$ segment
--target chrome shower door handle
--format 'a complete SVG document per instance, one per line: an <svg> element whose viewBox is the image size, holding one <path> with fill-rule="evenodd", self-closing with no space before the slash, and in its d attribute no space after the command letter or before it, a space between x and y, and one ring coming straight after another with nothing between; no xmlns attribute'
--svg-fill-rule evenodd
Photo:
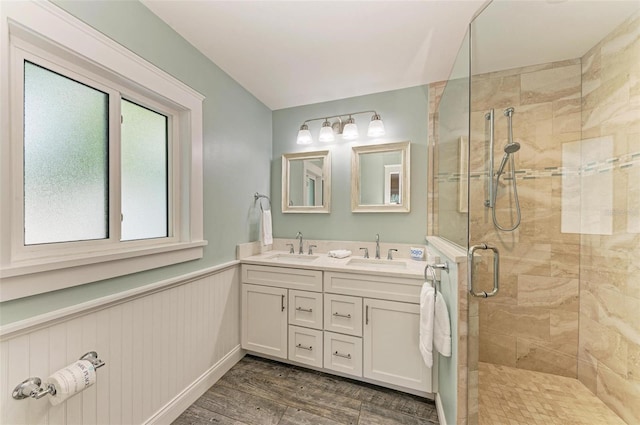
<svg viewBox="0 0 640 425"><path fill-rule="evenodd" d="M468 282L468 287L470 294L476 297L486 298L491 297L497 294L499 290L499 251L496 247L490 246L485 243L481 243L470 247L468 254L467 274ZM493 283L493 288L491 292L482 291L476 292L474 288L474 254L476 250L490 250L494 252L493 270L494 274Z"/></svg>

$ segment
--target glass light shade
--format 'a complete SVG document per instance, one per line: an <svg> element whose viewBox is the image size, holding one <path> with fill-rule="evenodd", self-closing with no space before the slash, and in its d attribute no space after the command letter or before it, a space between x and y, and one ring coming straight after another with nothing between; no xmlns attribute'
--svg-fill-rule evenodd
<svg viewBox="0 0 640 425"><path fill-rule="evenodd" d="M380 137L385 135L385 131L384 124L379 115L374 115L368 127L368 133L367 133L369 137Z"/></svg>
<svg viewBox="0 0 640 425"><path fill-rule="evenodd" d="M333 130L331 125L328 120L325 120L320 131L319 136L319 141L322 142L331 142L335 140L335 138Z"/></svg>
<svg viewBox="0 0 640 425"><path fill-rule="evenodd" d="M307 125L303 124L300 129L298 133L297 140L297 144L304 145L311 144L312 142L312 137Z"/></svg>
<svg viewBox="0 0 640 425"><path fill-rule="evenodd" d="M343 139L350 140L357 139L358 137L358 129L352 117L347 120L347 123L344 128L343 131L342 135Z"/></svg>

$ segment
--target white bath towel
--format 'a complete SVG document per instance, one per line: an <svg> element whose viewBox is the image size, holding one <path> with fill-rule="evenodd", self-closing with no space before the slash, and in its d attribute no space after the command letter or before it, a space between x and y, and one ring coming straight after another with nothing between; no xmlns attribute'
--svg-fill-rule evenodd
<svg viewBox="0 0 640 425"><path fill-rule="evenodd" d="M430 368L433 366L433 356L432 351L433 343L434 321L434 297L435 291L430 282L425 282L422 287L420 297L420 326L419 330L420 334L419 343L419 348L426 366Z"/></svg>
<svg viewBox="0 0 640 425"><path fill-rule="evenodd" d="M329 257L340 258L345 258L351 256L352 252L349 250L341 249L343 250L331 250L327 253Z"/></svg>
<svg viewBox="0 0 640 425"><path fill-rule="evenodd" d="M273 244L272 229L272 219L270 210L265 210L267 211L263 211L261 216L262 238L263 245L269 245Z"/></svg>
<svg viewBox="0 0 640 425"><path fill-rule="evenodd" d="M451 335L450 320L446 304L441 293L437 292L435 299L435 316L433 334L433 344L435 349L442 355L446 357L451 357Z"/></svg>

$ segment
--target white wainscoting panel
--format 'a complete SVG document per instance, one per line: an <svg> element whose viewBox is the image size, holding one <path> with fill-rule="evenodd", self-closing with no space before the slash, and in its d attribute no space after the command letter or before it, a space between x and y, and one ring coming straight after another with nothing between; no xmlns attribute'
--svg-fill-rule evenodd
<svg viewBox="0 0 640 425"><path fill-rule="evenodd" d="M48 325L41 323L4 333L0 342L0 424L141 424L147 422L171 422L241 357L240 342L240 267L235 264L196 275L190 274L182 281L174 279L164 287L154 284L148 292L140 291L119 301L107 300L102 306L94 302L84 311L76 311L67 317L57 317ZM14 386L33 375L45 379L57 370L76 360L86 352L95 350L107 365L97 370L97 384L57 406L52 406L46 397L39 400L14 400L11 396Z"/></svg>

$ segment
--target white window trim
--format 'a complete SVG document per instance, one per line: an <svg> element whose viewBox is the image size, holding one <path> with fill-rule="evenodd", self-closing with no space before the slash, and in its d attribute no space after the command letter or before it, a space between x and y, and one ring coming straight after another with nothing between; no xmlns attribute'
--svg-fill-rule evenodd
<svg viewBox="0 0 640 425"><path fill-rule="evenodd" d="M203 238L203 221L202 104L205 97L64 11L48 2L0 2L0 137L3 141L0 148L0 231L0 301L5 301L201 258L206 242ZM171 103L178 119L175 126L178 139L174 149L179 149L175 166L180 174L179 199L171 213L180 216L173 238L163 239L160 244L147 241L131 241L118 245L118 249L98 250L47 257L21 257L16 254L16 234L22 243L21 231L16 232L14 212L17 202L23 203L16 195L16 168L12 163L16 150L14 141L16 121L10 102L11 86L10 76L12 40L23 39L47 51L52 50L64 60L91 64L97 75L119 76L123 96L135 100L141 89L148 98L163 99ZM126 87L133 87L128 95Z"/></svg>
<svg viewBox="0 0 640 425"><path fill-rule="evenodd" d="M109 95L109 115L111 119L109 133L109 172L110 176L109 185L113 185L109 192L110 215L109 220L109 238L101 239L25 246L22 242L23 230L21 226L12 226L12 261L23 261L36 259L44 254L48 257L67 257L73 253L102 252L111 249L121 250L123 242L129 247L136 245L156 246L160 243L171 244L181 240L179 227L180 219L180 163L178 111L147 98L139 93L132 92L125 87L101 77L21 40L14 40L11 50L13 68L11 110L22 110L24 102L24 62L28 61ZM171 144L169 157L170 191L169 206L170 235L161 239L149 239L120 242L120 182L119 145L121 126L119 118L121 115L119 99L127 99L156 111L168 117ZM24 158L22 149L14 149L12 156L13 191L15 199L23 199L23 168ZM24 139L23 129L24 125L23 116L17 114L12 119L12 140L19 141ZM13 206L13 223L19 223L24 215L23 204L16 201Z"/></svg>

